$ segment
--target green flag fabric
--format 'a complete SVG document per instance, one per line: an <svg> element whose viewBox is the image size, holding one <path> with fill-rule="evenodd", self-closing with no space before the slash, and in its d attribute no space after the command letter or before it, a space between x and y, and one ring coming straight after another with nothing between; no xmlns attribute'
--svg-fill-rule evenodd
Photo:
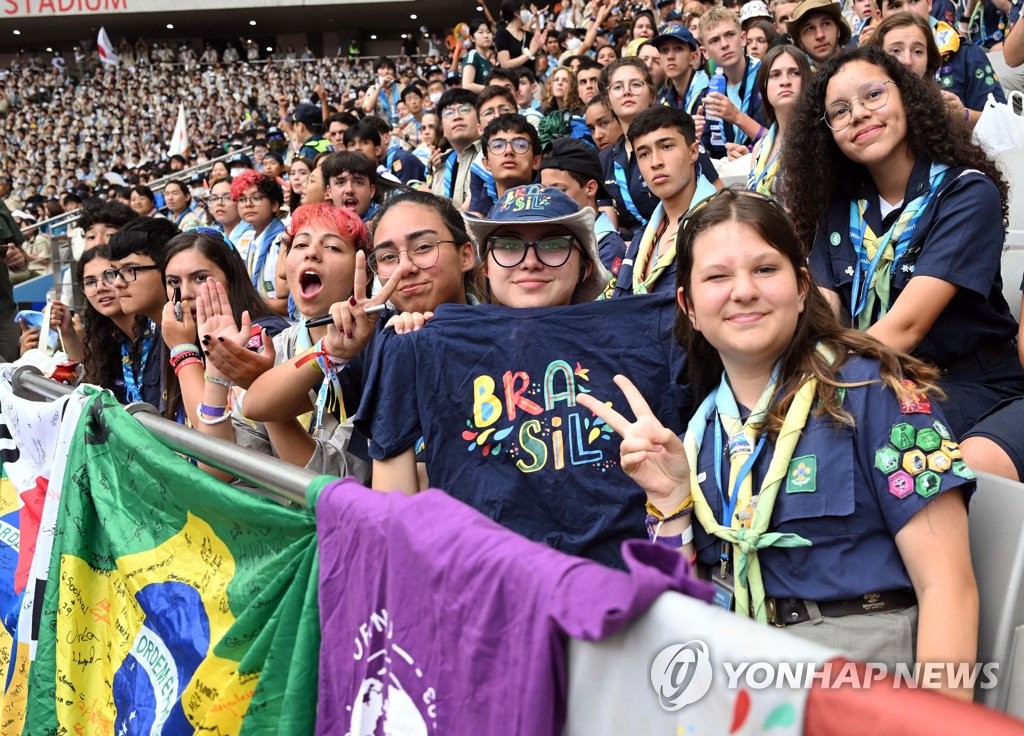
<svg viewBox="0 0 1024 736"><path fill-rule="evenodd" d="M291 509L216 480L158 442L107 394L96 394L83 410L69 456L42 615L37 656L30 673L26 733L143 734L155 733L280 734L294 735L313 732L316 710L319 628L315 520L306 509Z"/></svg>

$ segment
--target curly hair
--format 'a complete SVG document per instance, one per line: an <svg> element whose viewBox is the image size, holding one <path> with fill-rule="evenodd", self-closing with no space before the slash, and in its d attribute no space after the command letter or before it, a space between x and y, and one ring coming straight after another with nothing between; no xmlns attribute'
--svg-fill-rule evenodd
<svg viewBox="0 0 1024 736"><path fill-rule="evenodd" d="M551 72L541 91L541 110L544 114L560 109L569 110L576 114L582 114L585 106L579 95L578 86L575 73L570 68L563 66L559 66ZM551 82L556 73L565 71L569 77L569 87L561 101L553 97L551 90Z"/></svg>
<svg viewBox="0 0 1024 736"><path fill-rule="evenodd" d="M816 398L820 414L828 413L838 423L852 425L855 419L843 408L841 394L835 389L857 385L839 381L838 372L852 354L878 361L880 380L902 400L923 392L940 398L943 394L936 384L938 369L907 354L888 347L866 333L843 327L815 283L806 265L804 251L788 216L777 202L762 195L736 188L723 190L708 199L688 216L680 227L677 250L677 285L686 309L677 312L674 331L677 342L686 350L688 372L695 399L699 402L718 386L724 366L717 349L692 325L687 313L691 307L691 280L694 263L694 247L698 238L712 228L726 222L743 223L787 259L794 270L799 287L806 299L803 311L799 314L794 334L782 353L777 398L767 416L764 429L771 438L776 437L793 399L808 376L818 379ZM830 361L817 348L821 346L835 358Z"/></svg>
<svg viewBox="0 0 1024 736"><path fill-rule="evenodd" d="M879 67L896 84L906 112L908 134L906 144L914 157L953 166L968 166L982 172L994 182L999 190L1005 223L1008 217L1008 187L997 166L984 150L972 141L962 122L949 116L937 86L933 82L921 79L879 47L869 45L843 51L821 65L816 75L804 81L802 94L794 111L781 157L780 195L792 217L799 239L809 251L829 203L853 198L870 175L864 166L847 158L839 148L831 131L824 121L825 98L829 82L847 63L862 61Z"/></svg>

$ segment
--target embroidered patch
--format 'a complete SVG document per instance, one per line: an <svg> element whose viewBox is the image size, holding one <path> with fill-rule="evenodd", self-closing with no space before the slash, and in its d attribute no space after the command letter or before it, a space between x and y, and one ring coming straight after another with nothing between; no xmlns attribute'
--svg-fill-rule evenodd
<svg viewBox="0 0 1024 736"><path fill-rule="evenodd" d="M806 493L816 491L816 456L812 454L794 458L790 462L787 475L786 488L786 493Z"/></svg>
<svg viewBox="0 0 1024 736"><path fill-rule="evenodd" d="M927 498L936 494L941 489L941 478L937 473L930 471L926 471L915 479L915 489L918 495Z"/></svg>
<svg viewBox="0 0 1024 736"><path fill-rule="evenodd" d="M958 459L962 457L962 454L957 443L951 440L943 440L940 447L951 459Z"/></svg>
<svg viewBox="0 0 1024 736"><path fill-rule="evenodd" d="M912 475L918 475L927 469L927 460L925 455L920 449L914 448L904 453L901 464L903 470Z"/></svg>
<svg viewBox="0 0 1024 736"><path fill-rule="evenodd" d="M884 474L888 475L899 468L900 453L889 445L885 445L877 450L875 454L875 467Z"/></svg>
<svg viewBox="0 0 1024 736"><path fill-rule="evenodd" d="M855 270L853 266L848 266L845 270L845 274L849 276L853 276L855 274Z"/></svg>
<svg viewBox="0 0 1024 736"><path fill-rule="evenodd" d="M904 498L914 492L914 479L904 471L898 471L888 476L889 492L898 498Z"/></svg>
<svg viewBox="0 0 1024 736"><path fill-rule="evenodd" d="M841 242L841 237L839 233L835 231L833 231L830 236L830 242L832 246L838 246Z"/></svg>
<svg viewBox="0 0 1024 736"><path fill-rule="evenodd" d="M906 399L899 401L901 414L931 414L931 405L925 393L917 392L912 394ZM906 381L901 382L909 388L914 386L911 382Z"/></svg>
<svg viewBox="0 0 1024 736"><path fill-rule="evenodd" d="M953 86L953 82L952 77L948 76L942 76L941 83L943 87L949 88Z"/></svg>
<svg viewBox="0 0 1024 736"><path fill-rule="evenodd" d="M894 447L900 450L907 450L914 446L916 434L914 427L910 423L902 422L893 426L890 433L890 439Z"/></svg>
<svg viewBox="0 0 1024 736"><path fill-rule="evenodd" d="M929 470L941 473L947 472L952 467L952 459L944 451L938 450L927 456Z"/></svg>
<svg viewBox="0 0 1024 736"><path fill-rule="evenodd" d="M966 464L962 459L955 459L952 463L952 470L953 474L966 480L974 480L976 476L974 473Z"/></svg>
<svg viewBox="0 0 1024 736"><path fill-rule="evenodd" d="M934 420L932 426L942 439L947 440L951 440L951 435L948 429L938 420Z"/></svg>
<svg viewBox="0 0 1024 736"><path fill-rule="evenodd" d="M941 445L942 439L938 433L934 429L928 428L919 429L916 435L916 446L925 452L929 453L939 449Z"/></svg>
<svg viewBox="0 0 1024 736"><path fill-rule="evenodd" d="M985 75L985 70L979 67L975 71L975 75L977 79L982 79Z"/></svg>

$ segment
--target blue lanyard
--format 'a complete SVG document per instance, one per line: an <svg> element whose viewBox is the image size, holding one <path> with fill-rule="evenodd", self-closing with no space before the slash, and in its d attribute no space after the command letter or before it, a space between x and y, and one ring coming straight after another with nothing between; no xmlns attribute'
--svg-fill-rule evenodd
<svg viewBox="0 0 1024 736"><path fill-rule="evenodd" d="M723 431L718 414L716 412L715 431L715 453L714 457L716 482L723 500L723 518L721 522L723 526L731 528L739 493L740 486L752 470L753 466L762 450L765 443L765 435L760 437L753 451L741 467L734 482L730 496L726 496L726 485L723 485L721 467L723 459L723 452L721 436Z"/></svg>
<svg viewBox="0 0 1024 736"><path fill-rule="evenodd" d="M643 217L636 207L629 190L628 182L625 175L625 171L618 161L613 161L614 169L614 176L620 191L622 202L631 215L643 225L647 225L648 219Z"/></svg>
<svg viewBox="0 0 1024 736"><path fill-rule="evenodd" d="M858 266L854 273L850 306L851 316L855 318L865 309L872 276L894 233L898 219L883 236L873 259L869 259L863 242L867 224L861 214L857 200L851 200L849 234L850 240L858 259ZM939 164L933 164L930 174L931 188L907 205L908 209L916 206L916 210L896 243L889 278L894 275L898 264L908 247L919 220L942 183L947 167Z"/></svg>
<svg viewBox="0 0 1024 736"><path fill-rule="evenodd" d="M388 100L386 91L382 88L378 99L379 99L387 117L389 123L394 123L394 117L397 111L398 95L398 91L397 84L393 82L391 86L392 100Z"/></svg>
<svg viewBox="0 0 1024 736"><path fill-rule="evenodd" d="M444 189L448 198L453 200L453 189L454 185L453 176L454 168L457 156L454 150L449 153L445 164L444 183Z"/></svg>
<svg viewBox="0 0 1024 736"><path fill-rule="evenodd" d="M756 81L756 74L753 78L750 75L753 59L746 57L746 62L744 75L739 87L740 103L740 111L749 115L750 104L752 96L754 82ZM732 125L733 133L733 142L737 143L741 143L741 136L746 138L746 135L739 126L734 124ZM726 96L728 96L728 87L726 91Z"/></svg>
<svg viewBox="0 0 1024 736"><path fill-rule="evenodd" d="M154 340L152 323L148 324L141 338L142 347L138 373L136 373L134 363L131 358L131 353L130 343L126 341L121 342L122 368L127 403L143 402L141 384L144 379L145 371L150 355Z"/></svg>

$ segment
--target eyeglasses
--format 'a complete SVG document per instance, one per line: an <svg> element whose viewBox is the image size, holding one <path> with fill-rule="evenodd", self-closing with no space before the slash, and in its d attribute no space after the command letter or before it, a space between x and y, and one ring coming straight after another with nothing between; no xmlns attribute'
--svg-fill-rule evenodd
<svg viewBox="0 0 1024 736"><path fill-rule="evenodd" d="M842 131L851 124L853 103L858 101L866 110L878 110L886 105L888 97L887 85L895 83L889 80L882 82L869 82L861 87L856 96L847 101L837 101L827 107L822 118L828 127L835 132Z"/></svg>
<svg viewBox="0 0 1024 736"><path fill-rule="evenodd" d="M464 103L463 105L446 107L442 114L442 119L450 120L454 118L457 114L461 117L465 117L474 111L474 107Z"/></svg>
<svg viewBox="0 0 1024 736"><path fill-rule="evenodd" d="M611 85L609 89L609 92L614 95L620 95L624 94L628 85L628 90L634 94L638 94L648 86L644 80L633 79L629 81L628 84L623 82L617 82Z"/></svg>
<svg viewBox="0 0 1024 736"><path fill-rule="evenodd" d="M143 266L128 266L117 269L111 269L105 270L102 274L102 279L105 284L109 285L113 285L119 276L124 283L131 283L136 281L139 271L159 270L159 266L153 265L147 265Z"/></svg>
<svg viewBox="0 0 1024 736"><path fill-rule="evenodd" d="M487 145L489 151L497 155L504 154L510 145L515 154L524 154L531 150L532 144L528 138L522 137L515 137L510 140L499 138L490 139Z"/></svg>
<svg viewBox="0 0 1024 736"><path fill-rule="evenodd" d="M94 277L84 278L80 284L80 288L85 295L94 295L98 290L102 280Z"/></svg>
<svg viewBox="0 0 1024 736"><path fill-rule="evenodd" d="M369 268L380 277L387 278L397 269L400 263L400 254L405 252L410 261L418 268L424 269L432 267L438 261L440 244L445 243L456 244L455 240L431 240L426 239L411 242L406 249L399 249L388 247L378 248L371 252L367 260Z"/></svg>
<svg viewBox="0 0 1024 736"><path fill-rule="evenodd" d="M509 114L515 114L516 110L508 106L503 106L496 108L489 108L482 111L479 114L481 122L486 122L500 115Z"/></svg>
<svg viewBox="0 0 1024 736"><path fill-rule="evenodd" d="M228 203L233 201L230 195L226 195L212 196L213 195L207 197L206 201L211 204L224 203Z"/></svg>
<svg viewBox="0 0 1024 736"><path fill-rule="evenodd" d="M257 206L267 199L267 197L260 195L254 195L249 197L240 197L235 201L239 204L251 204Z"/></svg>
<svg viewBox="0 0 1024 736"><path fill-rule="evenodd" d="M493 260L500 266L507 268L517 267L525 260L528 250L532 248L538 260L544 265L554 268L564 265L571 255L575 240L572 235L553 235L544 237L535 241L525 240L516 236L502 235L493 235L487 238Z"/></svg>

